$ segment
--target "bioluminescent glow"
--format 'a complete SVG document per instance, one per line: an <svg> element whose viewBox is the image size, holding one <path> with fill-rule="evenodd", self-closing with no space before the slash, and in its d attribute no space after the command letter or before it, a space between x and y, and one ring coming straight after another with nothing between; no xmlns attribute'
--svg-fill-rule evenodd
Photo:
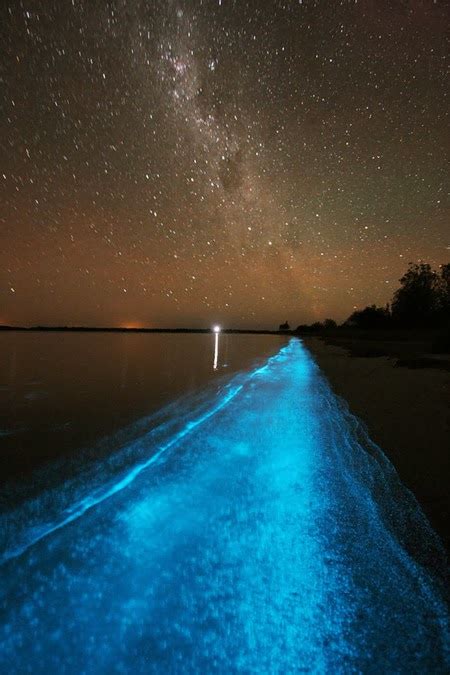
<svg viewBox="0 0 450 675"><path fill-rule="evenodd" d="M11 673L85 673L312 672L446 672L449 667L448 616L440 580L445 557L436 537L411 494L400 483L393 467L331 390L300 341L293 340L262 367L233 378L215 399L210 389L203 399L180 401L173 409L181 421L178 426L160 425L158 432L148 434L131 449L122 449L121 469L112 471L113 458L85 476L83 498L67 483L50 500L43 494L32 507L33 519L26 506L3 519L5 541L1 587L0 671ZM71 499L72 505L54 513L48 504Z"/></svg>

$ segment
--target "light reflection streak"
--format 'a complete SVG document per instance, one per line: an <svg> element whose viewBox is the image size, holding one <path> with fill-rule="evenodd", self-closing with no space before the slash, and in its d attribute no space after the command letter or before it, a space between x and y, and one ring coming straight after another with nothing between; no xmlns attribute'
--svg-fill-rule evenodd
<svg viewBox="0 0 450 675"><path fill-rule="evenodd" d="M215 331L215 343L214 354L213 369L217 371L218 365L219 344L219 332Z"/></svg>

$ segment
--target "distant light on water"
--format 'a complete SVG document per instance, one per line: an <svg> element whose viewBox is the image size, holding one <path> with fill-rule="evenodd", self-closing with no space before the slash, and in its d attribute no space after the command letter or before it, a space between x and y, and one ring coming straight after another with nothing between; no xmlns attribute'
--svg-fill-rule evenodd
<svg viewBox="0 0 450 675"><path fill-rule="evenodd" d="M215 325L213 328L215 335L214 355L213 368L215 370L217 370L218 366L219 343L219 336L221 329L219 325Z"/></svg>

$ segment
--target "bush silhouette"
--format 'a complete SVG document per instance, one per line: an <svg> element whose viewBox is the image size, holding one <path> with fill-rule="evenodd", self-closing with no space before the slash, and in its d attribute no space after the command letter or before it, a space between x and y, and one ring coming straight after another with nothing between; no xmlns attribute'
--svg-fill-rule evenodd
<svg viewBox="0 0 450 675"><path fill-rule="evenodd" d="M391 322L391 316L388 305L384 308L378 307L374 304L361 310L358 310L352 313L349 318L345 321L344 326L368 329L386 328Z"/></svg>
<svg viewBox="0 0 450 675"><path fill-rule="evenodd" d="M442 302L442 279L438 273L432 269L429 264L422 263L418 264L410 263L407 271L400 280L401 286L395 293L392 303L392 317L397 324L408 326L419 326L436 324L439 318Z"/></svg>

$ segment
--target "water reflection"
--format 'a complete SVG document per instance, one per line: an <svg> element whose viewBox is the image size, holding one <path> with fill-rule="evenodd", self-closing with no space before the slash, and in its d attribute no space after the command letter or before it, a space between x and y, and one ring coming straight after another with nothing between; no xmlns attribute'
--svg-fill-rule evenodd
<svg viewBox="0 0 450 675"><path fill-rule="evenodd" d="M219 342L220 326L214 326L215 342L214 353L213 370L217 370L218 366L219 344Z"/></svg>
<svg viewBox="0 0 450 675"><path fill-rule="evenodd" d="M255 361L274 354L285 341L284 337L263 335L221 335L214 332L213 369L211 362L211 334L144 334L6 333L0 335L0 465L1 483L23 479L39 467L56 459L78 453L79 449L90 447L98 440L159 409L173 400L202 388L227 365L228 374L251 367ZM219 366L219 339L221 352Z"/></svg>

